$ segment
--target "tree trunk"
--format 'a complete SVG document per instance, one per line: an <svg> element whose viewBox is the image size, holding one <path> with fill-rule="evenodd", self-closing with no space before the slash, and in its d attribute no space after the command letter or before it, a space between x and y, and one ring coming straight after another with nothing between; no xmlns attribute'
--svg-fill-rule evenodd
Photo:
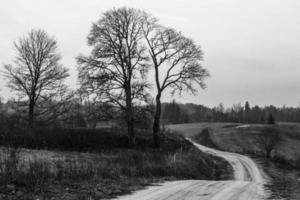
<svg viewBox="0 0 300 200"><path fill-rule="evenodd" d="M34 124L34 101L30 100L29 102L29 106L28 119L29 120L28 123L30 128L32 128Z"/></svg>
<svg viewBox="0 0 300 200"><path fill-rule="evenodd" d="M153 128L153 137L154 147L157 148L160 146L159 136L160 134L160 124L161 108L161 103L160 99L161 95L159 92L156 97L156 109L154 117Z"/></svg>
<svg viewBox="0 0 300 200"><path fill-rule="evenodd" d="M126 92L125 90L126 96L126 115L127 125L129 140L129 144L133 146L135 145L135 139L134 124L134 120L132 104L131 90L131 86L129 83L127 87L126 88Z"/></svg>
<svg viewBox="0 0 300 200"><path fill-rule="evenodd" d="M129 117L129 119L127 121L127 126L129 137L129 144L132 146L136 145L135 144L135 136L134 127L134 123L133 119L130 119L133 117Z"/></svg>
<svg viewBox="0 0 300 200"><path fill-rule="evenodd" d="M266 155L267 158L271 158L271 153L273 149L273 148L266 147L268 148L265 149Z"/></svg>

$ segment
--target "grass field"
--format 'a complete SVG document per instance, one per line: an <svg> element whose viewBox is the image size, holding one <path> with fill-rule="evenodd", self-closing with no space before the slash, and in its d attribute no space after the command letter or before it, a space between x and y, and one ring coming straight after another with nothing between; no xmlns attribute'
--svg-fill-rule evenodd
<svg viewBox="0 0 300 200"><path fill-rule="evenodd" d="M300 125L293 123L280 123L276 125L261 125L259 124L247 125L231 123L197 123L193 124L183 124L171 125L167 127L172 130L176 130L184 135L188 137L192 137L200 133L203 129L207 128L211 128L213 130L210 134L210 138L217 147L224 150L233 152L254 154L259 156L263 156L265 151L264 144L262 144L262 141L258 140L258 137L268 134L270 135L275 134L275 129L279 136L278 140L274 146L272 152L272 159L276 160L292 167L300 168ZM269 141L264 141L266 144Z"/></svg>
<svg viewBox="0 0 300 200"><path fill-rule="evenodd" d="M300 125L295 123L279 123L276 125L262 125L256 124L252 125L229 123L196 123L194 124L182 124L170 125L166 128L177 131L187 137L191 137L202 144L227 151L240 153L249 155L256 160L272 180L267 186L272 192L270 199L289 199L293 200L300 199ZM261 144L257 139L257 137L265 134L275 134L276 131L280 137L274 145L271 158L265 158L264 149ZM272 130L277 130L273 132Z"/></svg>

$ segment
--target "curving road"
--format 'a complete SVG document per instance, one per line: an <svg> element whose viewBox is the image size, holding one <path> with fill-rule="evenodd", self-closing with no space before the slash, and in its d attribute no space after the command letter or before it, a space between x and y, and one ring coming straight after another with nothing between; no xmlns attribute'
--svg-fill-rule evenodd
<svg viewBox="0 0 300 200"><path fill-rule="evenodd" d="M155 186L151 186L143 190L138 191L130 195L124 196L117 198L119 200L192 200L261 200L266 199L268 195L264 190L263 186L266 181L261 174L261 173L254 161L245 156L234 153L225 152L206 147L192 141L193 140L187 139L190 141L199 149L204 152L224 158L230 163L234 170L234 176L235 180L229 181L214 181L194 180L190 180L166 182Z"/></svg>

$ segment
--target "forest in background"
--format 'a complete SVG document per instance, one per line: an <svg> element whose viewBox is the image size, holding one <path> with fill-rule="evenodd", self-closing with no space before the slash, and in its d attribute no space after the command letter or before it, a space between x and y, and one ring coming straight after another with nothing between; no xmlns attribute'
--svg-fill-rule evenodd
<svg viewBox="0 0 300 200"><path fill-rule="evenodd" d="M277 121L284 122L300 122L300 107L288 107L284 106L280 107L276 107L272 105L261 107L256 105L251 107L249 102L246 102L244 106L241 103L235 104L231 107L225 108L221 102L217 107L210 108L206 106L191 103L181 104L183 103L178 103L174 100L169 103L163 103L162 110L162 120L164 124L177 124L184 123L207 122L222 122L245 123L262 123L273 124Z"/></svg>
<svg viewBox="0 0 300 200"><path fill-rule="evenodd" d="M221 122L244 123L269 123L273 124L277 121L284 122L300 122L300 107L288 107L284 106L280 107L276 107L272 105L262 107L257 105L251 106L248 101L243 105L239 103L227 108L224 107L222 103L212 108L203 105L190 103L179 103L174 100L171 102L166 102L162 103L162 125L171 124L207 122ZM117 107L108 104L97 102L81 102L79 97L75 95L72 99L68 99L68 101L63 102L62 106L59 108L60 112L53 110L57 116L50 117L48 112L47 116L36 122L41 125L51 125L52 127L75 128L94 128L98 127L119 125L126 126L126 122L124 118L125 113ZM20 102L12 99L6 102L0 101L0 120L7 126L16 126L27 122L22 117L26 111L26 108L23 112L17 109ZM146 106L134 106L135 120L136 127L142 129L152 129L153 114L155 109L154 105L148 105Z"/></svg>

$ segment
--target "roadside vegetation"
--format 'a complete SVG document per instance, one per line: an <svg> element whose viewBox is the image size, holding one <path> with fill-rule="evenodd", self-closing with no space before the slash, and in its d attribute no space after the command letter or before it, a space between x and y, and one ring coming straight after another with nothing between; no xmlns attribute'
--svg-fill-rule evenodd
<svg viewBox="0 0 300 200"><path fill-rule="evenodd" d="M205 154L198 150L190 143L180 136L165 132L161 138L161 149L153 148L151 131L137 130L136 146L133 148L128 142L126 130L118 128L108 129L79 129L75 130L67 129L39 129L29 132L19 130L1 137L0 185L1 191L0 197L4 199L31 199L35 198L46 199L96 199L109 198L119 195L128 193L154 183L170 180L194 179L217 180L226 180L231 178L231 170L228 164L222 159Z"/></svg>
<svg viewBox="0 0 300 200"><path fill-rule="evenodd" d="M256 158L257 162L261 165L266 173L271 179L271 181L265 186L269 190L273 192L269 198L270 199L300 199L300 190L299 192L300 184L300 180L299 182L300 174L300 170L295 169L288 167L285 165L280 163L267 161L260 158Z"/></svg>

